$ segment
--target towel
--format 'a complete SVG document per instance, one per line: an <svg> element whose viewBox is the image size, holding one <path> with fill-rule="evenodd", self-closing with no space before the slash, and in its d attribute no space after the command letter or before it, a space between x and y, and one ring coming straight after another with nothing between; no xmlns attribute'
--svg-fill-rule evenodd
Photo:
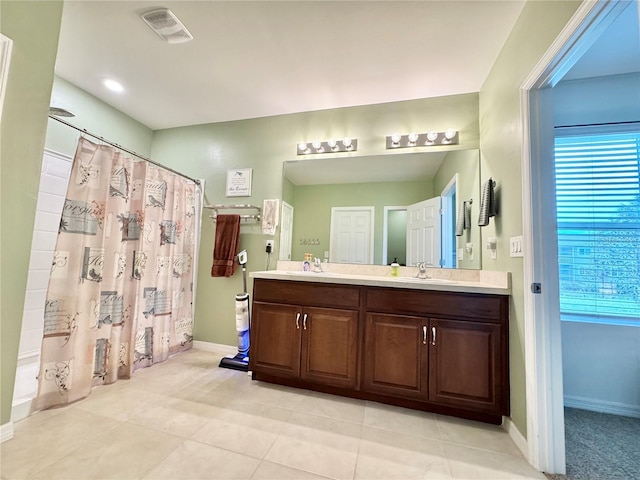
<svg viewBox="0 0 640 480"><path fill-rule="evenodd" d="M472 201L463 201L458 210L456 224L456 236L462 236L464 230L467 230L471 228L471 205Z"/></svg>
<svg viewBox="0 0 640 480"><path fill-rule="evenodd" d="M278 223L279 217L279 199L266 199L263 201L262 218L262 233L270 235L275 235Z"/></svg>
<svg viewBox="0 0 640 480"><path fill-rule="evenodd" d="M235 273L236 265L236 255L239 247L240 227L240 215L217 215L216 220L216 225L215 240L213 256L213 264L211 272L211 277L230 277Z"/></svg>
<svg viewBox="0 0 640 480"><path fill-rule="evenodd" d="M487 226L489 223L489 218L496 215L496 207L494 187L494 182L492 178L489 178L483 185L482 189L480 209L478 224L480 226Z"/></svg>

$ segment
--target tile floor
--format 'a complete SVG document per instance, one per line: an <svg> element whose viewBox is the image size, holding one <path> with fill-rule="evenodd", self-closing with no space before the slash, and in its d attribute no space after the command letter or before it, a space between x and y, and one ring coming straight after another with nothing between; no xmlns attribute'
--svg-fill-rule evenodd
<svg viewBox="0 0 640 480"><path fill-rule="evenodd" d="M246 373L217 368L217 363L223 354L194 349L175 356L164 363L136 372L132 380L123 380L109 386L96 388L89 397L70 406L39 412L15 424L15 437L1 445L0 475L2 479L316 479L545 479L544 475L529 465L506 433L499 427L437 415L252 381Z"/></svg>

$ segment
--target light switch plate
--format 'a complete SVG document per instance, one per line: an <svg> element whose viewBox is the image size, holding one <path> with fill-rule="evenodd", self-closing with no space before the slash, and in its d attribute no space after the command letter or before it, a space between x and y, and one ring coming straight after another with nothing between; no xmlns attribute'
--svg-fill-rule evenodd
<svg viewBox="0 0 640 480"><path fill-rule="evenodd" d="M510 257L523 257L523 236L522 235L518 236L512 237L510 239Z"/></svg>

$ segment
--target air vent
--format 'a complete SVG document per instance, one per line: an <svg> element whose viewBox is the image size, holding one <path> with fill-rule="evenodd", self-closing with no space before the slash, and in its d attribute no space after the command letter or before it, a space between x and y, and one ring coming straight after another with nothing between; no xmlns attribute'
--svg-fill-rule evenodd
<svg viewBox="0 0 640 480"><path fill-rule="evenodd" d="M142 14L142 18L153 31L162 39L169 43L181 43L189 41L194 38L179 19L169 9L163 8L161 9L155 9Z"/></svg>

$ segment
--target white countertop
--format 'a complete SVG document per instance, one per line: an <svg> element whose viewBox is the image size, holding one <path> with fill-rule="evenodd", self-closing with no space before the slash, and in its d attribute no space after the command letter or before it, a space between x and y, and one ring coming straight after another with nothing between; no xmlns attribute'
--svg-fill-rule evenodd
<svg viewBox="0 0 640 480"><path fill-rule="evenodd" d="M317 273L313 271L303 271L301 262L279 262L278 270L250 272L250 277L254 278L352 285L374 286L395 288L473 293L509 295L511 293L510 276L509 272L489 272L484 275L482 271L430 269L427 274L433 278L423 279L415 278L418 269L410 267L401 267L399 277L391 277L389 267L362 266L347 266L335 264L322 264L323 272Z"/></svg>

